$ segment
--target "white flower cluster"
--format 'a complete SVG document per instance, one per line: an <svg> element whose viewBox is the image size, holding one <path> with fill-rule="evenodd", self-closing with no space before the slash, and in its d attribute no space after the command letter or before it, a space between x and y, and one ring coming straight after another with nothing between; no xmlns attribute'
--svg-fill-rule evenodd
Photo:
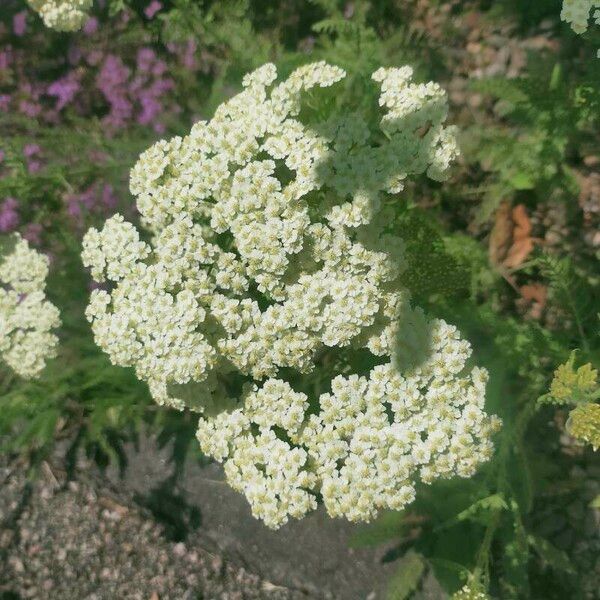
<svg viewBox="0 0 600 600"><path fill-rule="evenodd" d="M441 181L458 151L453 128L443 126L448 110L445 92L436 84L414 84L410 67L380 69L372 75L381 89L379 104L385 110L377 128L359 114L338 108L325 113L316 109L329 88L345 77L343 69L321 62L302 66L279 84L275 67L269 63L243 78L244 90L219 107L211 121L195 123L189 136L159 142L143 153L131 174L131 186L143 223L152 235L146 240L119 215L108 220L102 230L91 229L84 238L82 259L105 289L93 291L87 312L97 343L117 365L133 366L158 403L201 412L198 437L204 452L224 462L228 482L247 496L254 514L274 528L313 509L320 495L330 514L356 520L371 518L382 507L402 507L414 498L416 480L431 482L437 477L468 476L491 454L490 435L498 423L483 413L485 372L464 367L471 350L455 329L412 308L402 282L404 245L394 228L393 197L408 176L424 174ZM375 367L362 376L349 375L351 357L367 357ZM295 391L292 386L310 381L315 392Z"/></svg>
<svg viewBox="0 0 600 600"><path fill-rule="evenodd" d="M430 337L427 360L401 373L395 364L390 362L374 367L367 376L337 376L331 383L331 392L319 395L317 413L306 415L310 404L307 395L296 392L283 380L267 379L261 388L254 386L243 394L239 408L199 419L198 437L203 452L225 463L225 472L230 485L246 495L254 515L272 527L278 527L290 517L300 517L316 507L316 495L320 494L328 513L334 517L344 517L352 521L369 520L381 509L401 509L415 499L415 485L418 480L429 483L440 477L472 477L480 463L489 459L493 449L490 437L500 424L496 418L487 416L483 410L487 372L477 368L463 375L465 364L471 353L468 343L460 340L455 328L440 320L427 322L417 309L416 318L423 319Z"/></svg>
<svg viewBox="0 0 600 600"><path fill-rule="evenodd" d="M591 15L596 24L600 25L600 0L563 0L563 3L560 18L564 21L569 24L573 31L578 34L582 34L587 31ZM600 50L598 50L598 57L600 57Z"/></svg>
<svg viewBox="0 0 600 600"><path fill-rule="evenodd" d="M30 248L27 241L17 236L16 246L0 263L0 356L8 366L19 375L25 378L37 377L45 366L47 360L55 355L58 338L52 331L60 325L59 310L46 299L44 290L46 277L48 272L48 258Z"/></svg>
<svg viewBox="0 0 600 600"><path fill-rule="evenodd" d="M75 31L81 29L88 17L88 11L92 8L93 0L27 0L32 9L39 13L46 27L60 31Z"/></svg>
<svg viewBox="0 0 600 600"><path fill-rule="evenodd" d="M472 586L471 584L467 584L451 596L450 600L492 600L490 596L486 593L480 590L479 586Z"/></svg>
<svg viewBox="0 0 600 600"><path fill-rule="evenodd" d="M563 0L563 3L560 17L563 21L567 22L576 33L581 34L587 31L590 18L590 13L595 9L600 9L600 4L599 0ZM600 24L600 10L598 10L593 15L596 22Z"/></svg>

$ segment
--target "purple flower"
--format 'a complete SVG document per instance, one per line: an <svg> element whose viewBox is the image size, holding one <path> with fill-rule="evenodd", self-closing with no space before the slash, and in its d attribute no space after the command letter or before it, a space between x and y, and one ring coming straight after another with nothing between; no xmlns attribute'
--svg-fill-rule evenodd
<svg viewBox="0 0 600 600"><path fill-rule="evenodd" d="M19 223L19 215L17 211L18 203L16 199L8 197L0 206L0 232L7 233L15 230Z"/></svg>
<svg viewBox="0 0 600 600"><path fill-rule="evenodd" d="M104 208L108 210L113 210L117 205L117 197L112 186L109 184L105 184L103 187L101 199Z"/></svg>
<svg viewBox="0 0 600 600"><path fill-rule="evenodd" d="M176 55L183 66L190 71L197 71L199 68L199 63L196 55L198 50L196 41L190 37L185 44L171 42L167 42L166 46L170 53Z"/></svg>
<svg viewBox="0 0 600 600"><path fill-rule="evenodd" d="M138 69L146 72L151 70L152 66L156 60L156 54L151 48L147 47L143 47L138 50L136 60Z"/></svg>
<svg viewBox="0 0 600 600"><path fill-rule="evenodd" d="M41 245L41 235L43 228L41 224L37 223L29 223L24 229L22 233L22 237L32 244L35 245Z"/></svg>
<svg viewBox="0 0 600 600"><path fill-rule="evenodd" d="M93 212L103 214L113 210L117 204L117 197L111 185L106 183L95 182L82 191L65 197L65 201L67 213L75 222L79 226L83 226L83 222L84 214Z"/></svg>
<svg viewBox="0 0 600 600"><path fill-rule="evenodd" d="M83 54L82 49L78 46L72 45L68 48L67 55L69 64L75 66L79 64L82 58Z"/></svg>
<svg viewBox="0 0 600 600"><path fill-rule="evenodd" d="M49 86L47 91L48 95L57 97L56 110L61 111L67 104L71 103L76 94L80 89L80 85L74 74L70 73L66 76L57 80Z"/></svg>
<svg viewBox="0 0 600 600"><path fill-rule="evenodd" d="M106 163L110 156L104 152L94 149L89 152L89 160L96 164L100 164L101 165Z"/></svg>
<svg viewBox="0 0 600 600"><path fill-rule="evenodd" d="M191 71L195 70L197 67L196 53L197 49L197 45L194 39L188 39L187 43L181 59L184 66Z"/></svg>
<svg viewBox="0 0 600 600"><path fill-rule="evenodd" d="M27 144L23 149L23 153L26 159L28 171L30 173L36 173L41 169L42 165L41 161L35 158L40 154L41 150L40 146L36 144Z"/></svg>
<svg viewBox="0 0 600 600"><path fill-rule="evenodd" d="M152 75L156 77L159 77L163 75L168 69L168 67L165 61L161 60L157 60L152 68Z"/></svg>
<svg viewBox="0 0 600 600"><path fill-rule="evenodd" d="M23 151L24 156L28 158L36 155L40 153L41 151L41 147L37 144L28 144L24 146Z"/></svg>
<svg viewBox="0 0 600 600"><path fill-rule="evenodd" d="M96 17L92 17L88 19L83 28L83 32L87 35L91 35L97 31L98 29L98 20Z"/></svg>
<svg viewBox="0 0 600 600"><path fill-rule="evenodd" d="M91 66L95 66L99 65L102 61L103 57L103 53L98 50L92 50L86 55L86 59L87 63Z"/></svg>
<svg viewBox="0 0 600 600"><path fill-rule="evenodd" d="M99 72L98 81L100 87L107 89L113 89L125 83L129 76L130 71L123 63L121 59L117 56L112 54L108 54L105 59L100 74Z"/></svg>
<svg viewBox="0 0 600 600"><path fill-rule="evenodd" d="M13 57L10 46L6 49L0 51L0 70L8 70L11 65L13 61Z"/></svg>
<svg viewBox="0 0 600 600"><path fill-rule="evenodd" d="M82 206L89 209L93 206L95 194L93 186L89 186L86 190L78 193L69 195L65 199L67 206L67 213L76 221L81 224L82 214Z"/></svg>
<svg viewBox="0 0 600 600"><path fill-rule="evenodd" d="M20 111L25 115L30 118L36 118L41 112L42 108L39 103L26 100L21 100L18 106Z"/></svg>
<svg viewBox="0 0 600 600"><path fill-rule="evenodd" d="M5 154L4 150L0 149L0 163L2 163L3 162L5 158Z"/></svg>
<svg viewBox="0 0 600 600"><path fill-rule="evenodd" d="M7 112L10 104L11 98L11 96L7 94L0 94L0 110Z"/></svg>
<svg viewBox="0 0 600 600"><path fill-rule="evenodd" d="M145 8L144 13L148 19L152 19L158 11L162 8L162 3L157 0L152 0L149 5Z"/></svg>
<svg viewBox="0 0 600 600"><path fill-rule="evenodd" d="M22 11L15 14L13 18L13 31L15 35L20 37L24 35L26 31L26 25L27 11Z"/></svg>
<svg viewBox="0 0 600 600"><path fill-rule="evenodd" d="M114 127L123 127L132 116L133 107L127 96L127 82L129 77L130 71L123 63L119 57L109 54L105 59L99 74L96 79L97 86L104 96L110 107L109 113L105 118L105 122Z"/></svg>
<svg viewBox="0 0 600 600"><path fill-rule="evenodd" d="M143 94L139 100L142 107L142 110L137 119L141 125L146 125L150 123L160 114L162 106L155 98L147 94Z"/></svg>

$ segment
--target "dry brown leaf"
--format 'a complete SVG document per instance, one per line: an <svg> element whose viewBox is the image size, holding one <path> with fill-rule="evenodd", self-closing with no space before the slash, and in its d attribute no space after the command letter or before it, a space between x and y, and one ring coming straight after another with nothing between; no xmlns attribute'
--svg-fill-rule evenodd
<svg viewBox="0 0 600 600"><path fill-rule="evenodd" d="M505 268L513 269L521 265L533 250L534 246L534 240L531 238L525 238L523 239L514 241L514 242L502 263Z"/></svg>
<svg viewBox="0 0 600 600"><path fill-rule="evenodd" d="M507 269L513 269L521 265L533 250L535 241L531 236L532 226L524 205L520 204L513 208L505 200L497 210L494 223L489 242L489 255L491 263L495 266Z"/></svg>
<svg viewBox="0 0 600 600"><path fill-rule="evenodd" d="M515 225L513 236L516 241L530 237L532 229L531 222L527 214L525 206L522 203L513 208L512 213L512 218Z"/></svg>
<svg viewBox="0 0 600 600"><path fill-rule="evenodd" d="M532 284L527 284L520 287L520 291L521 295L526 302L536 303L544 307L546 303L547 299L548 291L547 286L540 283L530 283Z"/></svg>
<svg viewBox="0 0 600 600"><path fill-rule="evenodd" d="M489 254L490 262L495 266L500 266L508 253L512 243L514 226L511 216L511 208L509 202L503 201L496 212L494 224L489 239Z"/></svg>

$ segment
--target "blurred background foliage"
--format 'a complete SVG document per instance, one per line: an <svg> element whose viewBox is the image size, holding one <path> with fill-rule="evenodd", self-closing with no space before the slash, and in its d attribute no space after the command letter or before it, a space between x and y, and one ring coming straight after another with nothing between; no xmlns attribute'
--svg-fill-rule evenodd
<svg viewBox="0 0 600 600"><path fill-rule="evenodd" d="M60 353L38 381L24 382L0 370L0 452L26 454L33 472L60 438L69 441L72 456L82 450L103 466L124 461L123 444L150 428L164 445L173 441L173 459L180 465L189 452L198 455L191 416L157 408L131 371L115 368L95 346L83 313L91 283L78 258L82 232L118 210L134 220L137 215L127 188L128 172L141 151L158 138L187 132L193 120L209 117L216 106L239 89L242 74L270 60L285 74L304 62L323 59L344 67L349 73L339 100L373 112L378 108L369 74L379 66L413 64L419 80L437 80L449 90L451 118L461 131L462 156L450 181L441 185L422 178L397 196L398 226L406 240L409 267L405 279L419 305L457 325L474 345L477 363L489 369L488 409L504 419L495 457L474 479L424 485L410 511L387 514L357 532L355 544L388 544L387 561L410 552L411 563L390 582L390 599L409 598L428 568L451 594L468 581L499 598L597 598L598 547L579 544L581 522L562 515L574 503L599 504L600 466L588 440L570 436L568 416L574 406L598 404L598 382L593 368L600 364L599 320L600 248L600 59L595 58L600 36L593 27L581 37L559 20L561 1L361 0L163 0L155 11L147 0L100 0L82 33L62 34L46 30L21 0L3 0L0 10L0 233L19 231L53 260L48 296L63 312ZM586 397L577 386L579 369L584 368ZM563 397L558 402L552 394L562 380ZM568 521L567 529L551 526L558 518Z"/></svg>

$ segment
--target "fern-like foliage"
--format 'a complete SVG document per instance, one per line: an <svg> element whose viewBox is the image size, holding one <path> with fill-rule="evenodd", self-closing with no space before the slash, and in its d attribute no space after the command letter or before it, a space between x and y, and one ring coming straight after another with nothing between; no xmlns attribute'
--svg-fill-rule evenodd
<svg viewBox="0 0 600 600"><path fill-rule="evenodd" d="M600 74L597 65L586 66L584 73L566 72L562 64L532 59L532 65L526 76L510 79L497 77L473 81L471 90L493 98L496 102L495 110L507 121L503 125L472 126L466 134L463 147L469 160L480 164L484 171L491 173L484 185L483 202L477 218L481 222L488 220L502 200L524 193L542 202L549 198L566 198L576 194L578 187L570 166L575 155L593 150L598 133L600 92L592 80Z"/></svg>
<svg viewBox="0 0 600 600"><path fill-rule="evenodd" d="M572 321L571 328L584 352L589 352L598 335L598 319L597 310L600 300L598 286L594 286L588 281L585 271L578 269L571 258L566 256L562 257L552 256L546 253L541 253L534 262L539 266L542 275L549 285L551 299L569 315Z"/></svg>

